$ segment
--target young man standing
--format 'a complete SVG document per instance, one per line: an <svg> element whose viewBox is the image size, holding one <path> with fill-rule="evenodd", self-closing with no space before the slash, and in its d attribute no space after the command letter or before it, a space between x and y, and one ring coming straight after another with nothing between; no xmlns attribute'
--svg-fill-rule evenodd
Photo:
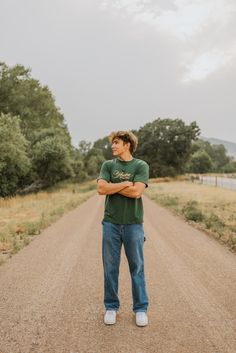
<svg viewBox="0 0 236 353"><path fill-rule="evenodd" d="M116 314L119 308L118 287L118 281L121 249L123 243L128 262L132 283L133 310L136 317L136 323L139 327L148 325L148 318L146 313L148 305L148 299L145 284L143 248L144 241L143 220L143 206L141 196L144 190L148 185L149 173L149 168L147 163L132 156L137 146L138 140L136 136L130 131L119 131L111 134L110 139L113 154L116 158L104 162L101 168L100 174L98 178L98 191L99 195L106 195L104 217L102 222L103 226L103 236L102 249L104 273L104 303L106 310L104 318L104 324L116 324Z"/></svg>

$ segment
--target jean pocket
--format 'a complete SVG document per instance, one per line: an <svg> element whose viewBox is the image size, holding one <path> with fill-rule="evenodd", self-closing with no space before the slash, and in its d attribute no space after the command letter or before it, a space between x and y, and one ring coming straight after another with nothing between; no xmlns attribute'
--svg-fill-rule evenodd
<svg viewBox="0 0 236 353"><path fill-rule="evenodd" d="M101 224L104 225L108 223L110 223L104 220L102 220Z"/></svg>

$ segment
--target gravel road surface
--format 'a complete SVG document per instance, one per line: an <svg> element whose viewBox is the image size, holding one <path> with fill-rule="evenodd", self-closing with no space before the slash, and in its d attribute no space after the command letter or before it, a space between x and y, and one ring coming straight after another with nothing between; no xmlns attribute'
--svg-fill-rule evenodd
<svg viewBox="0 0 236 353"><path fill-rule="evenodd" d="M103 325L103 280L101 250L101 222L103 211L104 197L95 195L74 210L69 212L39 235L26 247L0 267L0 353L196 353L236 353L236 258L234 254L207 235L195 229L144 196L145 214L144 228L147 240L145 244L145 267L147 287L150 301L149 312L149 326L142 328L135 325L134 316L132 312L131 285L127 262L123 250L120 273L120 292L121 305L116 326L107 326Z"/></svg>

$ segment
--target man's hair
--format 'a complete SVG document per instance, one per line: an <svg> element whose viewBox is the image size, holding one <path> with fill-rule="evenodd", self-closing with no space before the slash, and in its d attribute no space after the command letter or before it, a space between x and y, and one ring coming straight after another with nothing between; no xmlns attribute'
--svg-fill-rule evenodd
<svg viewBox="0 0 236 353"><path fill-rule="evenodd" d="M134 153L136 149L138 144L138 140L137 136L136 136L130 131L118 131L116 132L112 132L109 138L110 143L112 143L113 142L115 138L121 139L124 143L130 143L130 153L132 154Z"/></svg>

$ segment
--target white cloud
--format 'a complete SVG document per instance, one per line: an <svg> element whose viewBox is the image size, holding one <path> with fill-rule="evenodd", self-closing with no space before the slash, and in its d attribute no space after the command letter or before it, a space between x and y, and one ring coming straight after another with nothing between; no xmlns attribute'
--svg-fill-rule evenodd
<svg viewBox="0 0 236 353"><path fill-rule="evenodd" d="M215 29L225 31L229 22L236 13L236 2L233 0L172 0L168 9L163 9L160 1L153 2L150 0L116 0L112 1L104 0L102 4L104 9L112 8L119 12L122 16L126 15L131 17L134 23L141 23L152 27L157 31L167 33L183 45L182 63L185 67L183 81L197 80L206 78L210 74L231 62L231 59L235 57L234 40L234 35L229 31L227 40L227 44L221 42L212 44ZM204 48L200 49L196 42L200 44L205 40L206 35L210 44L209 51ZM186 55L191 58L186 60Z"/></svg>
<svg viewBox="0 0 236 353"><path fill-rule="evenodd" d="M224 25L228 20L230 16L233 9L235 9L235 5L231 1L219 0L197 0L193 1L179 0L174 1L175 10L163 11L157 20L160 27L168 31L180 39L184 40L189 39L193 36L197 34L207 25L211 22L218 22L220 26Z"/></svg>
<svg viewBox="0 0 236 353"><path fill-rule="evenodd" d="M142 10L142 9L145 5L150 4L150 1L146 0L112 0L114 1L107 0L103 0L102 3L102 5L104 8L113 7L117 9L125 9L129 11L133 11L134 12Z"/></svg>
<svg viewBox="0 0 236 353"><path fill-rule="evenodd" d="M115 0L111 1L107 0L103 0L101 4L101 7L105 10L110 10L112 9L120 12L120 14L124 15L124 14L133 16L140 15L147 12L153 14L151 15L155 15L156 10L160 8L156 5L154 6L151 0Z"/></svg>
<svg viewBox="0 0 236 353"><path fill-rule="evenodd" d="M232 13L236 11L236 3L232 0L173 0L171 9L165 10L157 3L153 4L153 2L149 0L112 0L114 1L103 0L101 5L103 9L115 9L123 14L132 14L135 21L140 21L160 29L165 30L182 40L189 39L203 29L205 25L209 25L209 22L218 22L221 27L228 21Z"/></svg>
<svg viewBox="0 0 236 353"><path fill-rule="evenodd" d="M187 71L183 80L184 82L188 82L194 80L200 80L204 79L218 69L230 63L236 56L236 44L234 48L230 51L224 52L215 51L209 52L204 53L197 57L191 64L187 65L186 66Z"/></svg>

